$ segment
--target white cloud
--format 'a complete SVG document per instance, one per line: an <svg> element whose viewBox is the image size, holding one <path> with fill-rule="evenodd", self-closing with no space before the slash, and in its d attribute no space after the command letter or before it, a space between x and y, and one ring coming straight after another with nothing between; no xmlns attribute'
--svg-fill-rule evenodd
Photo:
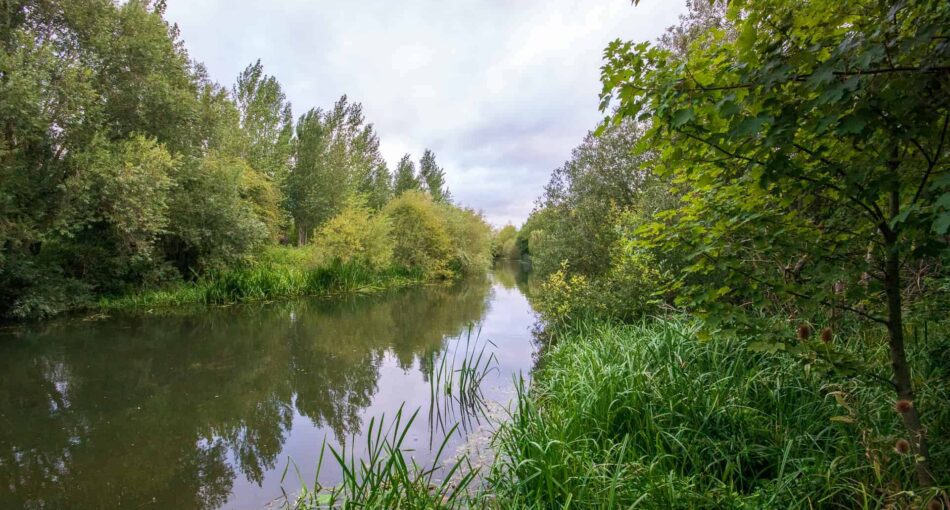
<svg viewBox="0 0 950 510"><path fill-rule="evenodd" d="M382 152L392 167L406 151L418 158L424 148L431 147L446 170L448 183L457 201L483 211L495 225L523 221L552 170L569 157L571 150L602 116L597 110L601 56L606 43L616 38L652 41L684 11L684 0L647 0L634 9L628 0L408 0L318 1L296 0L168 0L167 18L178 23L191 57L205 63L213 79L228 85L247 64L261 58L266 71L280 79L298 115L312 107L329 107L342 93L363 104L365 114L380 133Z"/></svg>

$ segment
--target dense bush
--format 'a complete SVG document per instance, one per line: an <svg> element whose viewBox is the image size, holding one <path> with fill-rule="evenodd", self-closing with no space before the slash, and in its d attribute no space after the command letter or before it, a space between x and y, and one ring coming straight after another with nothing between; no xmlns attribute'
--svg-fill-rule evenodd
<svg viewBox="0 0 950 510"><path fill-rule="evenodd" d="M518 244L518 238L519 232L517 228L510 224L509 224L494 232L492 238L492 257L495 259L502 259L515 260L521 258L521 251Z"/></svg>
<svg viewBox="0 0 950 510"><path fill-rule="evenodd" d="M448 264L449 269L457 274L472 274L487 270L491 263L491 228L478 213L472 210L455 206L448 203L439 204L446 231L450 239L450 250Z"/></svg>
<svg viewBox="0 0 950 510"><path fill-rule="evenodd" d="M394 245L393 250L393 263L399 266L409 268L417 268L431 275L446 275L448 270L447 263L450 255L451 241L437 205L423 192L415 191L407 191L392 201L383 209L383 214L390 218Z"/></svg>
<svg viewBox="0 0 950 510"><path fill-rule="evenodd" d="M318 252L319 258L328 261L337 260L346 264L353 263L363 264L376 271L389 267L392 262L393 246L390 221L389 217L383 214L374 214L362 198L353 198L346 204L341 212L326 223L321 229L315 241L314 249Z"/></svg>

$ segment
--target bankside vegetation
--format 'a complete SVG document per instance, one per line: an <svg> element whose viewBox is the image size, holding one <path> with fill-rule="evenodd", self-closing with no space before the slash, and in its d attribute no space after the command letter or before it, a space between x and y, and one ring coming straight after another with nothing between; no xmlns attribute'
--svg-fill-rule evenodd
<svg viewBox="0 0 950 510"><path fill-rule="evenodd" d="M553 175L530 218L516 234L517 245L547 280L535 301L558 341L503 441L512 459L503 483L527 499L621 501L652 506L888 507L944 507L950 478L950 394L946 366L950 213L950 43L950 5L940 1L856 2L769 0L760 2L691 2L689 14L655 44L617 41L607 46L602 74L604 122ZM702 322L688 333L595 326L600 321L638 322L643 317L686 312ZM717 395L719 377L730 381L730 393L772 378L771 390ZM759 425L773 430L772 444L747 435ZM695 390L717 399L715 407L690 399ZM734 403L730 424L719 422L720 412ZM557 445L560 453L533 450L533 445ZM669 412L681 423L664 426ZM658 334L666 344L651 348ZM571 396L590 395L588 403Z"/></svg>
<svg viewBox="0 0 950 510"><path fill-rule="evenodd" d="M431 150L424 151L417 174L407 154L394 177L379 152L379 138L358 104L344 96L328 109L312 108L296 119L278 80L266 74L260 61L250 64L229 88L211 81L202 65L190 59L175 27L164 20L164 1L81 0L65 2L16 0L0 6L0 303L0 319L43 318L68 310L93 306L102 296L117 304L115 297L166 288L169 301L215 301L259 294L272 297L324 289L331 268L350 267L338 279L351 279L358 272L360 282L383 280L381 274L410 274L417 278L442 277L484 266L489 256L488 228L476 213L452 205L444 174ZM301 254L286 254L277 271L269 261L279 244L299 244ZM408 238L429 243L421 256ZM423 232L410 223L418 216L428 222ZM293 260L306 263L291 270L285 266ZM194 288L186 289L181 282L198 280Z"/></svg>
<svg viewBox="0 0 950 510"><path fill-rule="evenodd" d="M533 299L546 326L546 341L530 387L522 385L511 418L495 437L498 459L471 500L448 499L450 507L510 508L950 508L950 347L948 245L950 238L950 3L933 0L833 2L824 0L694 1L687 15L654 44L617 41L606 47L601 108L608 117L552 176L533 213L519 230L509 225L495 232L492 253L498 259L527 258L544 281ZM413 507L438 507L440 501L416 496Z"/></svg>

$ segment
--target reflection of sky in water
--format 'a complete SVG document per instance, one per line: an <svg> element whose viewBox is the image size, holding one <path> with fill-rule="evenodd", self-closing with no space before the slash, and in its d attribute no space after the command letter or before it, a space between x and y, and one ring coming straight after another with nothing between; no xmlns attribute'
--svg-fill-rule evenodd
<svg viewBox="0 0 950 510"><path fill-rule="evenodd" d="M355 297L332 302L308 301L242 306L149 318L117 318L94 323L68 322L6 338L0 334L0 489L0 508L18 508L41 500L53 507L207 507L260 508L281 494L280 479L289 457L295 462L301 478L311 485L322 442L338 446L340 438L356 434L356 453L366 448L363 433L371 417L391 419L405 401L405 417L420 409L405 443L420 464L431 459L429 415L430 385L424 374L440 350L465 341L464 327L474 322L480 345L490 339L498 364L481 385L487 398L505 403L511 398L512 376L531 369L533 313L521 290L526 282L509 268L496 270L493 279L399 291L385 296ZM320 481L332 484L340 479L334 463L324 463ZM289 492L296 488L298 475L292 466L284 484ZM453 451L466 438L458 436L447 451Z"/></svg>

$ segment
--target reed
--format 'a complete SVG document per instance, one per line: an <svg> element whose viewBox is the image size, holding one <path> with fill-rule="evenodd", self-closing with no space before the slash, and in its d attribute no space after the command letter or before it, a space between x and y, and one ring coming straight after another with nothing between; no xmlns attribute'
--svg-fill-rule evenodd
<svg viewBox="0 0 950 510"><path fill-rule="evenodd" d="M859 378L824 377L788 355L749 352L748 341L727 335L699 342L692 326L685 322L654 321L640 325L622 326L587 323L557 337L528 389L521 381L516 407L496 438L499 461L488 478L493 500L514 508L849 508L920 507L934 495L904 490L913 486L913 459L894 451L895 440L903 432L890 389ZM934 423L947 425L950 403L945 390L928 392ZM856 341L845 349L868 349L869 345L885 344ZM937 457L947 453L944 445Z"/></svg>
<svg viewBox="0 0 950 510"><path fill-rule="evenodd" d="M105 310L173 307L192 304L211 305L222 305L308 296L328 296L351 293L372 293L422 282L425 278L422 273L394 268L377 271L356 263L333 262L324 267L309 268L267 263L227 270L209 272L193 282L183 283L169 289L153 290L100 300L99 308Z"/></svg>
<svg viewBox="0 0 950 510"><path fill-rule="evenodd" d="M471 467L464 456L443 464L443 456L451 439L458 431L457 426L452 428L441 442L431 463L421 467L407 452L404 443L411 426L418 416L418 409L406 418L401 406L388 426L385 417L370 420L366 437L367 452L358 458L353 454L355 443L347 450L346 445L339 449L324 444L319 458L316 479L311 486L306 486L294 497L285 496L285 508L300 509L331 508L354 509L445 509L468 508L475 504L469 489L479 471ZM343 479L338 485L324 488L319 483L319 474L324 461L329 460L341 468ZM285 469L282 480L286 478L289 469ZM327 449L331 455L324 456Z"/></svg>
<svg viewBox="0 0 950 510"><path fill-rule="evenodd" d="M497 371L497 357L486 349L497 347L489 340L481 341L480 332L471 323L462 334L448 341L444 349L431 355L427 376L430 388L429 420L430 430L430 448L434 435L438 432L445 433L448 424L454 422L460 425L466 432L476 424L485 416L486 408L481 385L492 371Z"/></svg>

